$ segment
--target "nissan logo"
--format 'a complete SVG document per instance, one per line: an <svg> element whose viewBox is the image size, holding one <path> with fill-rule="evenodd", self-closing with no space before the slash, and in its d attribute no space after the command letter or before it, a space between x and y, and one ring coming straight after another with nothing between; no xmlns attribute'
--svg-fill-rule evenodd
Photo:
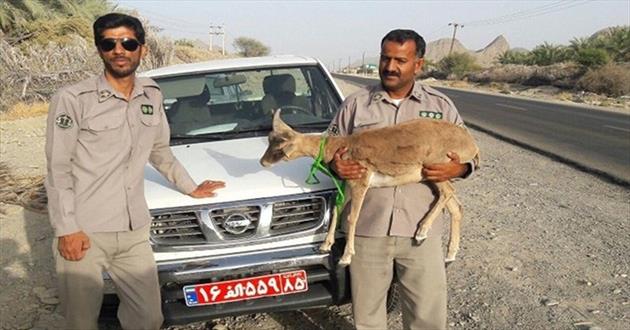
<svg viewBox="0 0 630 330"><path fill-rule="evenodd" d="M238 235L244 233L252 222L246 215L239 213L235 213L228 216L226 220L224 221L223 226L226 231L231 234Z"/></svg>

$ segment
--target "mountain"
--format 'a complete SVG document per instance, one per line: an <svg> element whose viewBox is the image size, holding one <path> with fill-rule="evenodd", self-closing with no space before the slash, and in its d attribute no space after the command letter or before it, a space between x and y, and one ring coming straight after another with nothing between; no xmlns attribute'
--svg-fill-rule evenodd
<svg viewBox="0 0 630 330"><path fill-rule="evenodd" d="M478 64L484 67L488 67L495 63L499 55L510 49L509 43L503 35L499 35L484 48L476 51L467 50L456 38L453 42L452 53L466 53L470 54L476 58ZM425 58L435 63L439 62L444 57L448 55L451 45L451 38L444 38L434 41L428 43Z"/></svg>
<svg viewBox="0 0 630 330"><path fill-rule="evenodd" d="M500 35L482 49L475 51L468 50L461 42L455 39L453 43L453 48L452 52L467 53L473 55L476 59L478 64L483 67L488 67L495 63L499 55L510 49L510 46L507 40L503 35ZM442 38L428 43L426 48L425 59L429 60L434 63L436 63L449 54L449 50L451 46L451 38ZM379 57L365 57L365 64L374 64L378 65ZM361 59L353 61L352 66L354 67L361 67Z"/></svg>

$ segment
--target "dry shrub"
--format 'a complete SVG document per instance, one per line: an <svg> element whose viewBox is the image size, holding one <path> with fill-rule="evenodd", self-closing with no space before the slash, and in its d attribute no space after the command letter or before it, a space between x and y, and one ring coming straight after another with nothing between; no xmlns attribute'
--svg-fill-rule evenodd
<svg viewBox="0 0 630 330"><path fill-rule="evenodd" d="M535 71L529 78L522 82L524 85L533 86L550 85L562 88L572 88L583 74L584 70L582 66L571 62L563 62L565 63L560 63L544 66L535 67Z"/></svg>
<svg viewBox="0 0 630 330"><path fill-rule="evenodd" d="M12 46L4 40L0 39L0 112L6 111L12 105L20 101L27 103L40 102L46 102L59 88L79 81L99 72L102 67L100 59L96 53L95 48L84 39L76 35L70 43L61 45L51 42L44 46L34 44L21 48Z"/></svg>
<svg viewBox="0 0 630 330"><path fill-rule="evenodd" d="M44 176L30 177L18 177L14 175L6 163L0 161L0 203L18 205L35 212L46 213L47 199L45 189L43 184L44 180ZM0 213L3 213L1 209Z"/></svg>
<svg viewBox="0 0 630 330"><path fill-rule="evenodd" d="M469 81L485 83L494 82L519 83L531 77L535 71L535 67L531 66L514 64L509 64L492 67L479 72L473 73L467 75Z"/></svg>
<svg viewBox="0 0 630 330"><path fill-rule="evenodd" d="M233 57L235 56L223 55L217 51L211 51L202 49L195 47L191 47L183 45L175 45L175 54L173 62L176 63L190 63L206 61L217 59Z"/></svg>
<svg viewBox="0 0 630 330"><path fill-rule="evenodd" d="M563 88L572 88L583 73L583 68L575 63L558 63L553 65L543 66L532 66L512 64L502 65L490 68L477 73L467 74L469 81L486 83L495 82L516 83L531 86L551 85Z"/></svg>
<svg viewBox="0 0 630 330"><path fill-rule="evenodd" d="M19 102L9 108L8 111L0 112L0 121L9 121L46 115L48 111L49 104L45 102L36 102L29 104L23 102Z"/></svg>
<svg viewBox="0 0 630 330"><path fill-rule="evenodd" d="M469 88L470 86L470 84L468 82L460 80L452 80L449 85L452 87L459 88Z"/></svg>
<svg viewBox="0 0 630 330"><path fill-rule="evenodd" d="M30 44L34 42L43 45L45 45L51 42L58 44L63 44L72 43L74 38L78 35L82 38L87 38L92 39L92 30L91 23L84 18L74 16L76 17L57 17L49 19L43 19L35 20L29 23L29 30L37 32L28 40Z"/></svg>
<svg viewBox="0 0 630 330"><path fill-rule="evenodd" d="M597 69L588 71L577 83L577 87L583 90L601 94L605 94L610 96L617 97L630 94L630 63L619 64L611 63Z"/></svg>
<svg viewBox="0 0 630 330"><path fill-rule="evenodd" d="M171 64L175 53L175 46L173 41L167 37L161 36L157 33L157 29L150 26L147 27L148 32L145 41L148 48L147 56L141 61L140 71L155 69Z"/></svg>

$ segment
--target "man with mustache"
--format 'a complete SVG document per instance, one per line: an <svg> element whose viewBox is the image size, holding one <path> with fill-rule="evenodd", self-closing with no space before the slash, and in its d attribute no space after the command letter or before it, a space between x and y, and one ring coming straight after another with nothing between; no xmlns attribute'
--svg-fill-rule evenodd
<svg viewBox="0 0 630 330"><path fill-rule="evenodd" d="M414 238L420 221L425 216L436 197L425 182L385 188L372 188L368 190L356 225L355 254L350 265L353 311L356 329L387 330L386 303L388 289L395 273L401 287L401 300L404 329L442 329L446 328L447 300L445 268L441 240L442 226L440 221L434 224L427 239L419 245ZM366 87L346 98L328 130L330 135L347 135L367 129L380 128L423 117L464 125L451 99L441 93L414 80L424 64L425 40L413 30L392 30L382 40L379 66L380 84ZM449 153L450 163L426 165L422 172L424 179L438 182L470 175L475 164L461 164L457 154ZM356 179L365 175L365 169L356 162L344 157L346 147L338 150L331 164L332 169L343 179Z"/></svg>
<svg viewBox="0 0 630 330"><path fill-rule="evenodd" d="M117 315L124 329L159 329L163 321L159 286L156 265L149 241L151 217L144 197L144 168L148 160L178 191L195 198L213 197L217 189L224 187L224 182L207 180L197 185L171 152L169 145L170 133L163 106L163 97L157 84L152 79L136 77L135 72L147 50L145 43L145 32L138 18L112 12L99 18L93 24L94 40L104 65L104 73L62 89L53 96L48 114L46 147L47 167L46 187L50 220L57 238L54 242L53 252L55 256L60 300L68 329L96 329L103 296L103 271L107 271L115 284L120 303Z"/></svg>

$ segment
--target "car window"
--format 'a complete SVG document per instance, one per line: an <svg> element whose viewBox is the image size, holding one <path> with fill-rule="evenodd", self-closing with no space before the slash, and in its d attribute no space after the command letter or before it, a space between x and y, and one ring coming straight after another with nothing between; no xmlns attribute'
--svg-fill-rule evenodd
<svg viewBox="0 0 630 330"><path fill-rule="evenodd" d="M173 137L190 137L222 134L226 138L237 138L245 136L251 136L253 131L266 135L271 127L272 112L277 109L281 109L282 118L290 125L305 131L323 131L336 112L341 101L339 96L319 66L311 66L270 68L252 70L238 70L189 75L156 79L164 95L164 106Z"/></svg>

